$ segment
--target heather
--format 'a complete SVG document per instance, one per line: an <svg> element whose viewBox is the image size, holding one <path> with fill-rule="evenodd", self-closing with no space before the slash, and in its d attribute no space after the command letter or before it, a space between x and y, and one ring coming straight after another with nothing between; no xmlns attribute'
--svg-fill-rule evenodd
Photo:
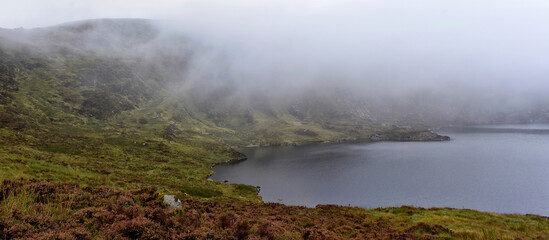
<svg viewBox="0 0 549 240"><path fill-rule="evenodd" d="M182 198L182 208L170 209L163 203L158 192L151 188L130 191L113 189L104 187L83 187L70 183L55 183L37 180L4 180L1 186L0 197L0 235L2 239L547 239L549 235L549 219L537 216L509 215L486 213L470 210L461 210L442 208L427 209L410 207L369 209L328 205L319 205L315 208L309 208L271 203L245 203L237 201L205 201L192 198Z"/></svg>

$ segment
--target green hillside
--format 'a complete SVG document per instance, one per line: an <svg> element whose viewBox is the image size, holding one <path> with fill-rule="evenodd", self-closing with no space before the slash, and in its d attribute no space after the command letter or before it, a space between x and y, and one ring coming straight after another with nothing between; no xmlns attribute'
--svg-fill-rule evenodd
<svg viewBox="0 0 549 240"><path fill-rule="evenodd" d="M150 44L160 37L149 22L144 20L95 20L72 23L44 29L6 31L1 34L0 49L2 75L0 115L0 130L3 141L1 146L2 178L34 178L131 189L153 185L163 192L184 193L203 198L227 196L256 201L255 189L242 186L219 184L207 180L211 165L242 157L229 146L300 144L331 141L368 140L374 134L383 138L414 137L425 141L425 132L387 127L363 118L357 118L316 98L298 100L292 105L274 107L261 101L228 101L224 94L230 95L230 86L203 89L206 95L200 93L201 82L191 86L193 91L176 91L173 86L186 84L190 79L173 78L174 74L182 71L194 55L186 49L201 48L195 43L180 36L156 41L181 44L185 51L167 52L162 47L154 48ZM127 53L130 49L144 54Z"/></svg>

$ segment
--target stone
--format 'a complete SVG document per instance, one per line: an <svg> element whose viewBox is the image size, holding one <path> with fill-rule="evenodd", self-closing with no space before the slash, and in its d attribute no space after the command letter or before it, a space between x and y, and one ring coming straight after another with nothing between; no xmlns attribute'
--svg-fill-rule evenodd
<svg viewBox="0 0 549 240"><path fill-rule="evenodd" d="M181 208L182 206L182 204L179 198L178 198L174 195L164 195L164 199L163 202L171 208Z"/></svg>

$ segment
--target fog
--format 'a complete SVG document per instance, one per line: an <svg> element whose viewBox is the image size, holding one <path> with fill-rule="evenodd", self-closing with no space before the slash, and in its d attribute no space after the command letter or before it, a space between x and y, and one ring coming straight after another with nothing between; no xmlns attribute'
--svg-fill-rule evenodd
<svg viewBox="0 0 549 240"><path fill-rule="evenodd" d="M549 72L545 65L549 57L549 5L540 2L496 1L481 3L454 3L435 1L345 1L338 3L322 2L297 5L282 1L251 4L245 1L220 3L205 3L182 12L182 20L178 21L185 30L203 37L232 53L235 58L233 64L249 71L254 69L269 76L273 70L277 72L276 78L287 79L313 80L320 75L335 74L359 84L363 83L390 82L391 87L398 89L402 88L431 86L452 83L519 90L536 89L543 85Z"/></svg>
<svg viewBox="0 0 549 240"><path fill-rule="evenodd" d="M487 122L502 121L548 121L549 85L549 5L546 1L437 1L433 0L343 1L236 0L174 1L86 1L7 1L0 12L0 27L11 28L22 26L26 28L42 27L69 21L93 18L154 18L163 34L176 33L198 42L201 47L189 62L185 73L178 72L174 77L182 79L176 86L184 91L199 83L206 89L233 86L232 97L261 92L272 101L286 101L294 97L319 91L336 90L346 97L350 96L379 119L402 119L411 114L424 121L437 115L443 121L450 122L467 115L467 121ZM515 116L534 113L546 116L541 119ZM165 49L171 47L158 40L152 42Z"/></svg>

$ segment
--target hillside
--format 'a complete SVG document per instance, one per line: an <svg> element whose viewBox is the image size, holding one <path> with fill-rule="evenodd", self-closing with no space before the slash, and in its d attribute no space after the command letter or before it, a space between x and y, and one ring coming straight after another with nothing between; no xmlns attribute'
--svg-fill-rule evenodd
<svg viewBox="0 0 549 240"><path fill-rule="evenodd" d="M0 67L2 71L1 106L2 159L5 170L4 178L37 177L47 180L70 181L81 183L129 188L156 185L163 190L178 193L185 183L192 183L190 188L203 187L214 192L205 195L225 195L242 196L234 187L210 182L205 179L212 172L208 169L214 164L242 157L228 146L299 144L330 141L369 140L373 136L378 140L388 139L401 140L439 140L444 138L429 132L386 126L349 113L348 108L332 104L320 97L308 97L291 104L273 107L264 99L256 97L256 101L232 101L227 99L230 94L230 87L211 87L188 76L184 71L193 57L192 51L199 51L201 46L183 37L162 36L147 20L92 20L33 30L15 30L4 32L0 44ZM178 44L177 51L168 51L155 42ZM176 90L176 86L185 86L191 90ZM185 192L200 197L194 190ZM255 190L245 193L254 195Z"/></svg>
<svg viewBox="0 0 549 240"><path fill-rule="evenodd" d="M0 30L0 180L5 180L1 197L0 232L6 238L9 227L22 226L39 228L24 217L13 220L9 216L17 213L6 199L14 199L13 192L4 192L12 180L23 178L40 180L40 184L81 189L111 189L116 192L148 188L155 188L150 194L172 194L188 200L193 209L221 204L221 209L236 208L237 215L258 214L263 205L255 187L238 184L224 184L208 180L213 165L244 157L237 149L243 146L295 145L328 142L355 141L439 141L448 139L424 129L414 129L378 121L355 96L321 85L309 87L307 94L298 94L283 98L271 95L268 90L242 91L233 79L223 79L223 70L207 69L199 75L196 69L211 60L209 47L182 34L171 34L149 20L91 20L38 29ZM367 210L334 207L335 215L351 220L369 212L375 216L367 221L388 217L382 230L399 233L411 238L420 237L403 230L414 226L406 216L406 225L392 219L383 213L391 210ZM525 221L523 229L507 230L506 236L536 236L528 233L532 224L538 233L547 228L547 219L503 216L496 221ZM349 232L338 232L323 224L317 225L309 215L301 224L308 229L314 226L349 238ZM84 207L111 208L83 201L69 206L61 220ZM272 205L290 212L286 216L316 214L319 210ZM273 231L280 235L289 228L292 235L298 236L302 233L288 225ZM443 227L466 233L466 219L455 229L451 222ZM27 235L11 235L7 238L38 236L43 230L29 231ZM471 237L481 233L481 224L471 228ZM27 191L29 182L21 180L18 191ZM40 210L23 213L36 217ZM171 216L183 213L160 210ZM346 216L348 209L359 213L352 216ZM20 203L26 206L34 206L34 201ZM397 224L394 231L387 224ZM426 219L429 224L439 220ZM452 236L446 230L442 236ZM47 196L55 197L52 191ZM211 226L206 224L203 231Z"/></svg>

